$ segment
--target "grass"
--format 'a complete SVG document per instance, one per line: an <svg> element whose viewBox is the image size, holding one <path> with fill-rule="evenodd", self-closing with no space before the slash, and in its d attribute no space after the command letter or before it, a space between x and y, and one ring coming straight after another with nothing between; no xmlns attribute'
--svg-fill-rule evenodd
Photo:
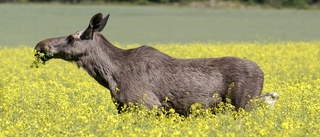
<svg viewBox="0 0 320 137"><path fill-rule="evenodd" d="M320 42L273 42L263 43L256 42L252 43L214 43L164 44L156 44L154 47L172 56L182 58L216 57L225 56L235 56L252 60L260 65L265 74L264 92L278 91L280 97L273 109L262 107L250 112L242 112L236 113L229 110L215 115L211 114L206 111L196 110L187 118L181 117L172 112L168 117L163 115L157 116L153 115L154 111L148 112L140 110L119 115L112 102L109 91L99 85L83 70L77 68L75 64L59 60L51 60L38 68L29 68L33 60L33 49L25 46L21 46L14 48L0 48L0 56L1 60L0 67L0 136L165 136L247 136L279 136L283 137L298 136L318 136L320 132L320 105L319 96L320 70ZM116 45L128 48L138 46L135 44ZM232 115L237 115L236 120Z"/></svg>
<svg viewBox="0 0 320 137"><path fill-rule="evenodd" d="M262 42L291 41L310 41L319 40L320 32L318 28L320 12L317 10L275 10L271 9L267 10L257 9L221 9L199 8L159 6L134 6L124 5L120 6L108 5L87 5L35 4L24 4L20 5L8 4L0 4L0 28L1 32L0 45L7 46L15 46L24 44L30 46L34 46L39 41L50 37L68 35L82 29L86 28L90 19L95 13L100 12L111 15L108 25L103 33L112 41L126 44L137 43L141 44L168 43L212 42L227 42L231 41L238 42L253 42L257 41Z"/></svg>

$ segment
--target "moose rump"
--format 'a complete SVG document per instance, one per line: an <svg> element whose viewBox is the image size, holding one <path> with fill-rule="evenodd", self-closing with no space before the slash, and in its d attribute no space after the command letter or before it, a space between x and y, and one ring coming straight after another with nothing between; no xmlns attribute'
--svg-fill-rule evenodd
<svg viewBox="0 0 320 137"><path fill-rule="evenodd" d="M109 16L103 17L100 12L91 18L89 25L86 29L64 37L52 38L39 42L35 48L37 52L36 56L40 57L43 61L47 61L53 58L58 58L76 63L80 67L84 68L95 80L105 87L110 90L112 98L118 104L119 113L124 104L133 103L140 104L150 109L155 106L174 109L178 113L184 115L188 114L191 105L195 103L201 103L203 108L208 108L216 106L219 102L226 102L228 97L235 109L244 108L248 104L250 100L261 96L264 78L263 73L257 64L249 60L232 57L212 58L182 59L174 58L151 47L147 46L143 46L132 49L120 49L112 44L100 33L104 28L107 23ZM38 55L43 52L43 56Z"/></svg>

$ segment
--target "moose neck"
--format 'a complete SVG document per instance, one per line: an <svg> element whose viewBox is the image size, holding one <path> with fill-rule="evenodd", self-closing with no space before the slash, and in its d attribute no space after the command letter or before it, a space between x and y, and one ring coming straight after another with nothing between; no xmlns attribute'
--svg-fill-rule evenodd
<svg viewBox="0 0 320 137"><path fill-rule="evenodd" d="M115 73L119 68L123 59L122 56L125 51L121 49L116 47L107 40L99 33L95 33L93 39L89 43L87 51L86 49L86 54L84 55L77 61L76 62L78 66L83 68L97 81L102 85L109 89L115 88L113 82L114 84L113 76Z"/></svg>

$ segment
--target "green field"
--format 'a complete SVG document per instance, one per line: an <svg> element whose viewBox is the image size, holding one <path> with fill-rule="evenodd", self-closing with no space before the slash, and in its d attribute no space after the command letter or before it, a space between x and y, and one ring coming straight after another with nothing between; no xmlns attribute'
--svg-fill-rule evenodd
<svg viewBox="0 0 320 137"><path fill-rule="evenodd" d="M320 19L320 10L282 10L240 9L220 9L198 8L159 6L133 6L93 5L46 5L42 4L38 5L34 4L14 5L0 4L0 45L5 46L11 46L24 45L33 46L41 40L49 37L67 35L85 28L91 16L98 12L105 14L110 13L111 17L106 28L103 33L112 41L122 43L130 44L134 43L141 44L166 43L214 42L246 42L261 41L265 42L284 41L311 41L320 39L320 33L319 29Z"/></svg>

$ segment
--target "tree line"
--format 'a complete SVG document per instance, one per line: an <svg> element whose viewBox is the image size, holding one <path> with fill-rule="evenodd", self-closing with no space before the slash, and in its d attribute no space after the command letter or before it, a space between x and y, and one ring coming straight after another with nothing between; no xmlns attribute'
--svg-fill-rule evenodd
<svg viewBox="0 0 320 137"><path fill-rule="evenodd" d="M281 7L305 8L308 8L313 5L318 5L320 4L320 0L0 0L1 3L7 2L8 3L18 3L39 2L51 2L72 3L98 3L119 2L123 2L137 4L159 3L161 4L180 3L201 2L221 3L222 2L230 2L248 5L262 5L274 7L278 8Z"/></svg>

